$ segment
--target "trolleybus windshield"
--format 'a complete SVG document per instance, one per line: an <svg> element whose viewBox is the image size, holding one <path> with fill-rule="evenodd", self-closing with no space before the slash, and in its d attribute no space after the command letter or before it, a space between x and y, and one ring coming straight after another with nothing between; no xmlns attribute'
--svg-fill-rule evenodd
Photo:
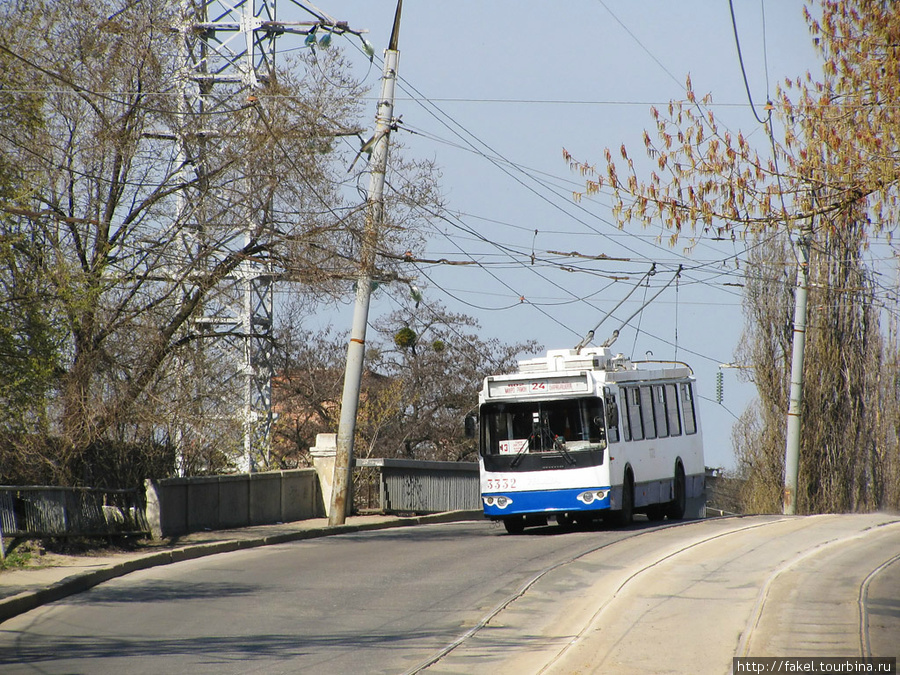
<svg viewBox="0 0 900 675"><path fill-rule="evenodd" d="M496 402L483 405L481 410L483 435L482 454L489 455L553 452L571 452L583 449L596 449L598 445L605 446L606 440L602 400L594 397L548 401Z"/></svg>

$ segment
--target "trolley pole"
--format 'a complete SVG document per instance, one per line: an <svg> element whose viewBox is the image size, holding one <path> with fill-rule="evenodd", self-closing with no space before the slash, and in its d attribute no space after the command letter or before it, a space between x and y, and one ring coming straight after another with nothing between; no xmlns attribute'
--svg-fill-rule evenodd
<svg viewBox="0 0 900 675"><path fill-rule="evenodd" d="M383 193L388 155L389 135L394 125L393 110L395 86L399 59L398 42L402 0L398 0L389 46L385 52L381 94L377 107L374 136L363 147L371 146L371 171L364 230L361 246L359 275L357 279L355 304L347 357L340 418L336 442L336 451L329 516L329 526L342 525L350 509L351 497L354 438L365 352L365 341L369 307L375 269L375 250L384 215Z"/></svg>
<svg viewBox="0 0 900 675"><path fill-rule="evenodd" d="M810 232L804 228L797 245L798 257L797 281L795 300L789 409L788 410L785 459L785 479L783 497L783 515L793 515L796 511L801 430L801 410L803 391L803 376L805 345L807 322L807 301L809 281L809 270Z"/></svg>

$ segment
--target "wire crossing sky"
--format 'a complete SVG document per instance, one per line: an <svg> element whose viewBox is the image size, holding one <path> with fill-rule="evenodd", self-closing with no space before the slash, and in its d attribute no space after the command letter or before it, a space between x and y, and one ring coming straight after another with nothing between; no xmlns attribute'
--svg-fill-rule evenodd
<svg viewBox="0 0 900 675"><path fill-rule="evenodd" d="M608 199L576 197L584 188L584 177L569 170L564 151L581 161L602 165L606 147L616 156L625 144L639 174L649 166L643 155L643 130L656 135L649 109L684 99L688 75L699 97L710 92L717 121L734 133L741 131L763 156L769 152L764 105L779 82L817 70L818 63L802 12L804 0L688 0L674 4L665 0L571 0L561 5L522 0L460 0L452 3L404 2L395 115L403 117L393 138L408 156L432 160L439 166L446 211L437 215L435 230L415 270L420 275L424 306L433 301L478 319L485 335L510 342L535 339L548 348L572 348L606 315L610 332L628 319L612 348L634 358L687 360L699 378L708 466L733 467L731 427L755 395L752 386L739 380L736 369L726 369L723 406L715 403L715 380L720 364L732 364L743 326L742 288L746 274L793 274L793 259L767 270L748 266L746 244L739 237L684 233L674 247L665 228L616 227ZM395 7L394 0L336 0L325 10L364 29L377 54L371 64L352 37L338 42L375 93ZM372 311L390 312L396 307L376 294ZM349 326L349 312L328 317L339 330ZM871 253L890 262L893 254L875 245ZM893 292L881 294L887 305L896 300ZM640 305L659 291L659 297L642 310ZM402 178L388 171L388 186ZM608 339L599 329L593 345Z"/></svg>

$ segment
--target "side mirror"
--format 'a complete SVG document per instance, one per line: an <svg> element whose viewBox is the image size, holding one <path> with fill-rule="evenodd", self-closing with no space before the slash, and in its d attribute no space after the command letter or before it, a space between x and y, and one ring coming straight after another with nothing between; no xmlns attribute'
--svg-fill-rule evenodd
<svg viewBox="0 0 900 675"><path fill-rule="evenodd" d="M618 427L619 417L619 410L615 398L610 398L606 400L607 425L611 428Z"/></svg>
<svg viewBox="0 0 900 675"><path fill-rule="evenodd" d="M467 415L464 419L465 438L475 438L477 429L477 418L473 415Z"/></svg>

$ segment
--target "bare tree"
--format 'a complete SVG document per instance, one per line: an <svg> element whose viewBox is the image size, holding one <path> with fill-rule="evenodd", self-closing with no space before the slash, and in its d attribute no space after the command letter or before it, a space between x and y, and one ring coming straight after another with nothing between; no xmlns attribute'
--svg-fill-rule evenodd
<svg viewBox="0 0 900 675"><path fill-rule="evenodd" d="M356 442L360 457L394 457L451 461L475 459L476 441L465 436L464 420L477 406L479 390L486 375L514 370L517 355L536 352L538 347L533 341L511 344L478 336L479 325L473 318L450 312L438 303L410 304L373 322L374 335L368 340L367 369L363 377ZM280 455L302 462L317 433L334 432L339 418L346 349L346 339L329 332L293 341L289 338L303 333L293 325L279 341L285 349L279 366L277 407L281 413L276 428Z"/></svg>
<svg viewBox="0 0 900 675"><path fill-rule="evenodd" d="M479 335L480 325L472 317L451 312L438 303L416 305L408 300L405 308L392 313L375 323L375 329L382 338L377 360L379 371L402 383L399 393L397 422L380 442L388 456L450 461L473 460L477 457L476 440L464 437L464 418L476 410L479 391L486 375L514 371L517 355L537 352L539 347L535 341L504 343L497 339L485 339Z"/></svg>
<svg viewBox="0 0 900 675"><path fill-rule="evenodd" d="M181 3L153 0L138 3L35 0L0 6L0 107L31 95L34 125L0 124L0 161L14 169L21 188L3 195L2 240L27 235L30 245L15 252L41 278L42 313L63 335L47 434L59 437L56 481L79 480L65 469L102 439L167 441L194 444L200 464L212 462L227 428L215 414L227 403L221 391L208 392L196 384L219 365L215 349L223 334L214 328L229 302L231 280L247 260L265 264L279 276L325 292L353 268L353 246L361 220L360 204L347 204L341 194L346 169L334 163L341 137L356 128L361 89L349 76L338 51L318 52L316 67L278 73L264 89L251 92L238 86L200 117L186 110L182 100ZM191 440L175 433L186 428L200 430Z"/></svg>
<svg viewBox="0 0 900 675"><path fill-rule="evenodd" d="M651 109L657 137L644 133L645 151L651 167L644 179L623 144L616 157L607 149L603 170L564 155L586 178L585 190L575 198L604 191L612 195L614 211L621 224L632 221L665 227L672 245L682 237L748 235L760 255L775 257L757 260L747 284L748 337L743 346L761 397L755 415L745 416L743 429L752 433L739 443L738 454L744 468L761 489L751 508L769 511L774 487L783 481L782 460L776 450L781 440L787 389L786 355L794 337L791 327L791 282L773 262L796 265L785 238L803 237L811 244L810 277L814 282L806 359L799 508L814 511L876 508L885 505L890 493L884 483L885 429L876 411L896 409L890 388L878 386L881 367L896 360L885 359L871 279L862 258L869 237L893 226L900 214L900 154L897 100L900 63L895 45L900 23L900 11L892 4L874 0L823 1L817 14L806 13L812 35L823 58L823 78L799 77L780 89L772 106L783 126L779 143L771 116L766 119L767 147L755 148L744 134L727 129L709 109L710 96L697 97L688 77L686 101L672 102L665 111Z"/></svg>
<svg viewBox="0 0 900 675"><path fill-rule="evenodd" d="M848 224L837 233L816 232L810 264L810 316L807 326L806 358L810 366L805 372L802 417L803 454L797 506L807 513L873 509L888 506L883 464L879 462L878 413L891 399L876 383L883 371L884 349L870 274L860 259L859 228ZM768 512L778 509L781 497L779 487L783 481L785 416L788 406L786 385L793 334L790 266L793 252L785 236L768 236L751 247L744 302L748 323L737 355L749 379L756 385L759 403L744 414L741 425L735 435L739 474L745 478L745 507L747 511Z"/></svg>

